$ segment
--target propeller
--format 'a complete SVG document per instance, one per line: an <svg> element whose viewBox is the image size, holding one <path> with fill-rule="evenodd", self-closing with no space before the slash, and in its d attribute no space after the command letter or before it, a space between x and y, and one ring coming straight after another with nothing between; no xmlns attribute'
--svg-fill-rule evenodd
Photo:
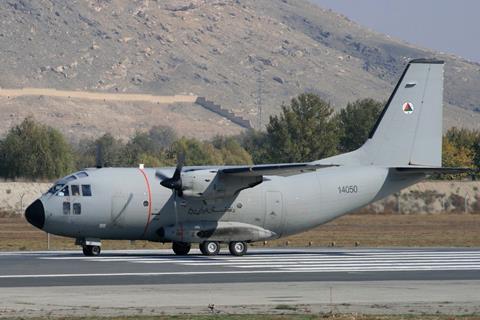
<svg viewBox="0 0 480 320"><path fill-rule="evenodd" d="M172 177L168 177L160 171L156 171L155 176L161 180L160 183L161 185L174 191L181 197L183 196L182 182L181 177L182 167L183 169L185 157L183 153L179 153L177 157L177 165L174 173Z"/></svg>

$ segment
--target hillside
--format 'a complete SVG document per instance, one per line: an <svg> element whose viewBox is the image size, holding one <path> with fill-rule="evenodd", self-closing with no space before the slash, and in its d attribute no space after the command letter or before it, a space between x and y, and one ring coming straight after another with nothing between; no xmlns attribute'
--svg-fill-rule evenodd
<svg viewBox="0 0 480 320"><path fill-rule="evenodd" d="M192 0L188 1L120 0L90 0L78 1L44 0L10 0L0 2L0 87L18 89L28 87L118 93L143 93L166 96L188 94L203 96L258 124L257 106L260 99L263 110L263 123L293 96L306 91L316 92L338 108L355 99L367 97L386 100L407 60L420 57L434 57L446 60L445 124L477 128L480 120L480 83L480 65L454 57L415 47L368 30L331 11L324 10L303 0ZM22 121L24 114L33 114L42 121L54 125L73 138L110 131L124 138L136 129L147 128L156 123L167 123L175 127L181 135L198 136L198 131L190 128L201 128L203 137L209 137L217 133L238 133L241 128L194 104L185 108L167 104L153 107L150 103L100 102L39 96L35 97L0 98L0 118L7 119L2 123L0 134L4 134L9 125ZM120 120L113 117L117 113L124 114Z"/></svg>

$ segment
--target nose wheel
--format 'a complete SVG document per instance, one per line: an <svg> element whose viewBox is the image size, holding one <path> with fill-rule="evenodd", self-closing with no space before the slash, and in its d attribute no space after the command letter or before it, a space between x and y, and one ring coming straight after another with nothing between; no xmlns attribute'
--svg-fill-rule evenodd
<svg viewBox="0 0 480 320"><path fill-rule="evenodd" d="M83 248L83 252L85 256L96 256L100 255L101 251L101 247L99 246L89 245L85 245L81 248Z"/></svg>

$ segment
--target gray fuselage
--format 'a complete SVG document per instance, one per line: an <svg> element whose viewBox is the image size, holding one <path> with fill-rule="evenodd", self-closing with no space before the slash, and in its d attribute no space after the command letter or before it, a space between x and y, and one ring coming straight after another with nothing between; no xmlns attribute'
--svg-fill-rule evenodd
<svg viewBox="0 0 480 320"><path fill-rule="evenodd" d="M188 236L189 228L198 231L212 224L216 226L220 223L237 223L242 226L256 226L260 230L268 231L254 236L230 234L217 239L223 241L241 240L246 241L255 241L276 238L302 232L327 222L353 210L357 209L420 180L424 175L395 176L388 168L365 166L363 167L334 167L287 177L275 176L266 176L262 183L252 188L248 188L231 197L207 200L195 197L177 197L172 191L161 186L155 175L156 169L122 168L107 168L87 170L83 177L68 181L58 182L69 187L68 195L62 195L60 191L45 193L40 199L45 209L45 221L43 230L50 233L80 239L92 238L101 239L119 239L161 241L166 242L177 241L200 242L212 236L195 239ZM73 195L72 191L73 185L90 185L91 196ZM158 231L168 227L176 228L174 237L166 238Z"/></svg>

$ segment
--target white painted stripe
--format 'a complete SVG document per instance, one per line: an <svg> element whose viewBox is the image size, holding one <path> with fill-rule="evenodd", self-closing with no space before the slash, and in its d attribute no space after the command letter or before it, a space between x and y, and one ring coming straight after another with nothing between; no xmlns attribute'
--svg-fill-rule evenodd
<svg viewBox="0 0 480 320"><path fill-rule="evenodd" d="M428 271L457 270L461 270L466 271L470 270L474 271L476 270L480 270L480 266L403 266L381 267L372 266L370 267L340 267L332 269L332 268L315 267L295 268L282 268L276 270L297 271L301 273L306 271L319 272L338 272L371 271ZM256 272L253 269L252 272Z"/></svg>
<svg viewBox="0 0 480 320"><path fill-rule="evenodd" d="M295 273L332 272L337 272L360 271L364 272L373 271L402 271L406 270L411 271L423 271L474 270L480 270L480 267L476 268L454 267L436 267L412 268L410 267L381 269L383 268L355 268L333 269L312 268L299 270L297 269L265 270L244 270L222 271L209 271L175 272L156 272L134 273L99 273L67 274L30 274L24 275L20 274L14 275L0 275L0 279L11 279L34 278L70 278L93 277L110 277L147 276L184 276L189 275L242 274L250 274Z"/></svg>
<svg viewBox="0 0 480 320"><path fill-rule="evenodd" d="M363 266L376 265L380 266L387 265L398 265L421 264L427 265L446 264L463 264L475 265L480 266L480 261L409 261L401 262L393 261L373 262L375 261L367 262L351 262L345 263L339 262L333 263L311 262L306 263L300 262L284 262L280 261L273 263L249 263L227 264L223 263L211 264L205 263L201 264L197 263L185 263L182 265L189 266L214 266L241 267L247 268L251 267L255 268L264 267L262 268L269 267L277 268L281 266L307 266L311 265L330 266L332 267L337 266L341 267L344 266ZM131 261L135 263L155 264L155 261Z"/></svg>
<svg viewBox="0 0 480 320"><path fill-rule="evenodd" d="M354 263L350 264L313 264L301 265L287 264L267 265L269 266L261 265L237 265L233 267L240 268L264 268L268 267L277 268L293 267L298 269L316 267L334 268L355 267L361 268L366 267L381 267L412 266L465 266L480 267L480 263L451 263L447 262L441 263L420 263L411 262L399 264L393 263L367 264L358 264Z"/></svg>
<svg viewBox="0 0 480 320"><path fill-rule="evenodd" d="M297 259L317 257L330 258L350 258L354 259L357 258L380 257L388 258L405 257L409 258L412 257L446 257L446 258L454 256L463 257L480 257L480 253L469 253L462 253L452 254L448 253L424 254L400 254L392 255L380 254L376 254L372 253L359 255L360 254L326 254L304 255L270 255L266 256L248 255L241 257L224 256L220 256L210 257L212 259L235 259L239 260L244 259L256 260L269 259ZM162 258L160 255L156 257Z"/></svg>
<svg viewBox="0 0 480 320"><path fill-rule="evenodd" d="M143 260L150 260L176 262L184 260L195 261L233 261L237 262L250 261L264 261L309 260L345 260L392 259L410 259L414 258L419 259L447 259L458 258L469 259L476 258L480 259L480 252L479 254L449 255L443 255L439 254L435 255L419 255L415 256L411 255L399 256L365 255L360 256L344 255L320 255L298 256L266 256L260 258L256 256L250 256L234 258L230 256L220 257L219 256L215 257L193 256L185 257L171 256L167 257L157 256L134 256L130 257L126 256L114 257L103 256L99 257L70 256L55 257L57 256L47 257L38 257L39 259L52 260L77 260L100 261L120 261Z"/></svg>
<svg viewBox="0 0 480 320"><path fill-rule="evenodd" d="M187 260L182 262L193 263L210 263L213 265L217 264L230 263L264 263L293 262L303 263L304 262L323 262L327 263L342 262L352 262L356 261L361 262L379 262L390 261L394 262L411 261L480 261L480 257L476 257L472 258L468 257L454 257L450 258L396 258L377 258L355 259L316 259L294 260L290 259L282 260L259 260L255 261L249 260L241 260L237 261L233 260L219 261L197 261ZM133 261L157 261L154 259L143 259L141 260L130 260Z"/></svg>

